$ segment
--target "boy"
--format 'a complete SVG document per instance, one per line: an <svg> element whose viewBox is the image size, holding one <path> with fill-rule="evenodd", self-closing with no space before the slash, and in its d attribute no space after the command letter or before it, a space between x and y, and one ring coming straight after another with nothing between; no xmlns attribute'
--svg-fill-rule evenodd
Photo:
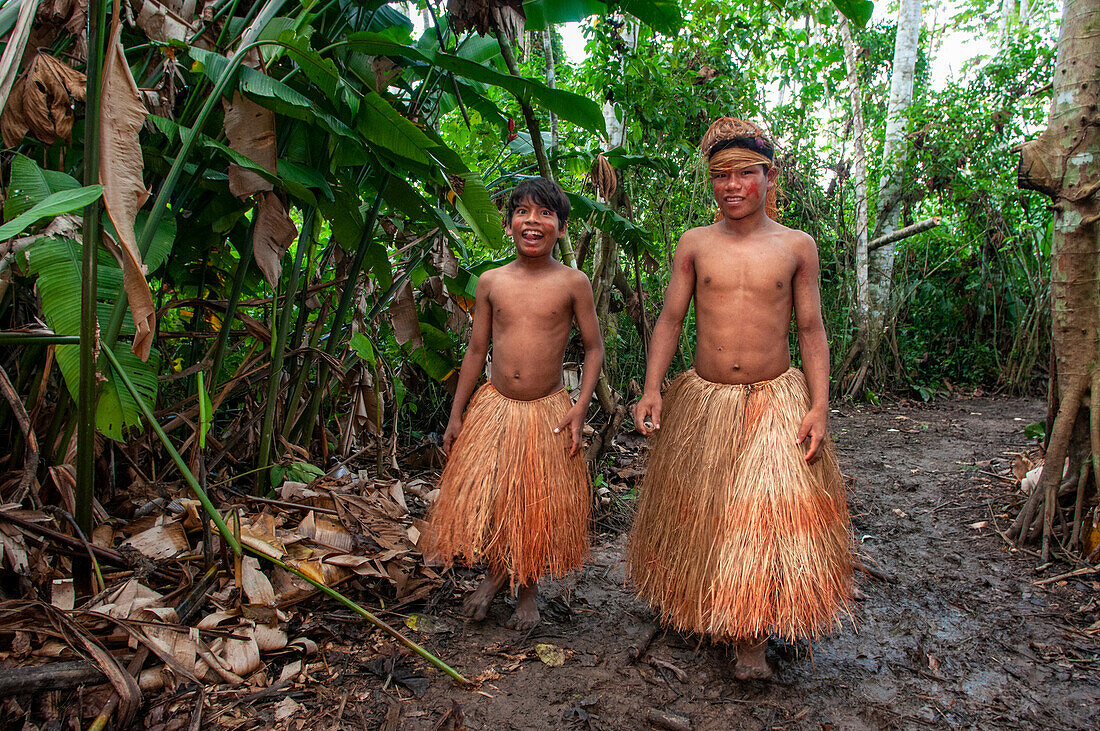
<svg viewBox="0 0 1100 731"><path fill-rule="evenodd" d="M829 350L820 309L817 248L813 238L776 222L774 147L758 126L724 116L711 126L700 145L708 163L719 219L714 225L691 229L680 238L662 311L653 333L643 395L634 410L635 423L645 436L656 433L628 550L628 566L640 597L659 608L663 620L681 630L706 633L737 645L737 679L770 679L765 655L769 633L788 639L815 637L838 624L850 597L850 529L843 483L827 432ZM667 409L662 408L661 386L676 349L682 322L694 297L698 340L694 368L676 378L667 392ZM793 310L805 375L792 367L787 339Z"/></svg>
<svg viewBox="0 0 1100 731"><path fill-rule="evenodd" d="M476 621L484 619L494 596L508 580L518 591L516 609L506 626L527 631L539 621L537 603L538 579L544 572L557 577L580 565L588 549L587 533L591 500L588 471L581 448L583 424L602 364L603 350L590 282L584 273L553 260L551 252L566 228L570 202L554 182L535 177L518 184L508 202L505 229L516 245L516 260L479 276L471 336L463 361L443 445L449 457L439 485L440 496L430 515L426 555L436 555L449 566L457 556L468 564L483 559L490 570L480 586L465 602L465 612ZM585 353L581 390L575 405L562 384L562 362L574 320L584 341ZM493 350L491 379L470 398L486 359L491 338Z"/></svg>

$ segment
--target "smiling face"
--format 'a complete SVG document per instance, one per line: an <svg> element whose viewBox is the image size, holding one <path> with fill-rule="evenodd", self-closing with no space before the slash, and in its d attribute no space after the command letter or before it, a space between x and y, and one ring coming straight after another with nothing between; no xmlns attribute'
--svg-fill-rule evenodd
<svg viewBox="0 0 1100 731"><path fill-rule="evenodd" d="M539 258L549 256L555 244L565 230L565 225L559 222L558 214L550 207L539 203L528 197L523 197L516 206L505 226L506 231L514 240L518 256L528 258Z"/></svg>
<svg viewBox="0 0 1100 731"><path fill-rule="evenodd" d="M711 173L712 190L716 201L723 216L730 220L738 220L756 213L764 207L769 185L773 184L776 176L776 169L760 164L740 168L724 167L712 168Z"/></svg>

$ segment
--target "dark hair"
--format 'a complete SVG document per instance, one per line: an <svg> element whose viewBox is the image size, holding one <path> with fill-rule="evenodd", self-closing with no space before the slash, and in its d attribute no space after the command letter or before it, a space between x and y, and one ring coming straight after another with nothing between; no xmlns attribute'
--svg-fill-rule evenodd
<svg viewBox="0 0 1100 731"><path fill-rule="evenodd" d="M523 180L516 186L509 197L506 210L507 220L510 221L516 209L525 199L529 199L538 205L547 207L555 212L560 226L564 226L567 222L571 206L569 199L561 188L554 182L542 177L534 177Z"/></svg>

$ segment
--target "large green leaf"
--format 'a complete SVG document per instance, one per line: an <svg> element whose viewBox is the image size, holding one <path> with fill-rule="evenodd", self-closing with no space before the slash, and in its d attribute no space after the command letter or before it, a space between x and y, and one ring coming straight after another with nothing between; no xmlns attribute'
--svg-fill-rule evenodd
<svg viewBox="0 0 1100 731"><path fill-rule="evenodd" d="M678 0L611 0L607 2L600 0L524 0L523 6L526 17L526 27L531 30L544 29L549 25L582 20L592 15L603 14L616 10L620 10L633 16L643 23L667 35L676 35L683 26L684 20Z"/></svg>
<svg viewBox="0 0 1100 731"><path fill-rule="evenodd" d="M431 165L432 157L427 151L437 146L421 129L404 117L390 104L377 93L369 90L364 95L360 108L360 113L356 121L356 128L369 143L391 153L423 165Z"/></svg>
<svg viewBox="0 0 1100 731"><path fill-rule="evenodd" d="M571 217L577 220L588 219L595 228L607 232L623 245L648 250L653 256L660 256L648 231L637 226L606 205L590 198L575 193L567 192L572 208Z"/></svg>
<svg viewBox="0 0 1100 731"><path fill-rule="evenodd" d="M35 247L28 250L32 272L38 275L37 289L41 298L43 314L48 325L59 335L80 335L81 299L78 295L82 286L80 242L67 238L52 237L41 240ZM132 396L107 369L95 417L97 428L106 436L121 442L127 427L141 428L142 413ZM152 410L155 406L160 358L155 347L147 363L139 360L121 340L112 350ZM101 324L109 321L117 295L122 289L122 272L109 254L102 250L98 254L97 291L97 316ZM66 384L75 401L78 393L79 363L79 345L62 345L56 347L56 358ZM134 331L128 312L123 334L130 334Z"/></svg>
<svg viewBox="0 0 1100 731"><path fill-rule="evenodd" d="M30 226L44 218L51 218L81 209L101 197L103 189L103 185L93 185L75 189L65 190L50 194L43 200L13 219L0 226L0 241L6 240L17 235Z"/></svg>
<svg viewBox="0 0 1100 731"><path fill-rule="evenodd" d="M593 15L607 13L607 3L602 0L524 0L523 7L526 18L525 27L530 30L539 30L544 29L549 25L579 21Z"/></svg>
<svg viewBox="0 0 1100 731"><path fill-rule="evenodd" d="M610 4L635 17L640 21L656 30L668 35L676 35L684 24L684 19L680 9L680 3L675 0L619 0Z"/></svg>
<svg viewBox="0 0 1100 731"><path fill-rule="evenodd" d="M537 102L559 116L597 134L606 134L605 125L600 107L595 101L579 95L559 89L551 89L541 82L531 78L517 77L502 73L488 66L429 47L421 49L394 42L376 33L363 32L349 35L349 48L368 54L400 57L416 62L436 66L473 80L505 89L526 103Z"/></svg>
<svg viewBox="0 0 1100 731"><path fill-rule="evenodd" d="M9 186L4 205L4 216L6 220L12 220L47 198L50 194L81 187L80 181L62 172L42 169L31 159L21 154L17 154L12 157Z"/></svg>
<svg viewBox="0 0 1100 731"><path fill-rule="evenodd" d="M842 14L861 28L865 27L872 15L874 8L874 3L867 0L833 0L834 5L839 9Z"/></svg>

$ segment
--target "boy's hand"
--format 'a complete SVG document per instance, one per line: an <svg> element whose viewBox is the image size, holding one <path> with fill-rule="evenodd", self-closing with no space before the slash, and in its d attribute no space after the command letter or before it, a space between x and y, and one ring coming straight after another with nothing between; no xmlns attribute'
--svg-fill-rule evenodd
<svg viewBox="0 0 1100 731"><path fill-rule="evenodd" d="M661 394L644 393L642 397L634 407L634 419L637 430L645 436L649 436L655 431L660 429L660 418L663 406Z"/></svg>
<svg viewBox="0 0 1100 731"><path fill-rule="evenodd" d="M443 437L442 448L445 454L449 455L453 444L460 432L462 427L462 418L449 420Z"/></svg>
<svg viewBox="0 0 1100 731"><path fill-rule="evenodd" d="M806 414L802 421L796 437L797 443L802 444L808 436L811 441L803 459L808 463L813 463L817 459L819 451L827 432L827 414L824 409L819 410L813 409Z"/></svg>
<svg viewBox="0 0 1100 731"><path fill-rule="evenodd" d="M579 404L575 404L565 415L561 421L554 429L555 434L559 433L563 430L569 430L572 438L572 446L569 453L569 457L576 456L582 445L582 437L587 409L581 408Z"/></svg>

